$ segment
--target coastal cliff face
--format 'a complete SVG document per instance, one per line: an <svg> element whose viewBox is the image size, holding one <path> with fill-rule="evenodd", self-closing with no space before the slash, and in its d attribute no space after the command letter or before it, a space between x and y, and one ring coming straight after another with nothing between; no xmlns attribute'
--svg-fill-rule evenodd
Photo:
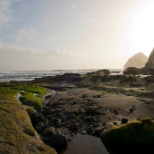
<svg viewBox="0 0 154 154"><path fill-rule="evenodd" d="M19 104L12 98L12 94L9 94L7 98L3 96L6 90L5 88L5 91L0 90L0 126L1 124L0 131L0 154L8 154L6 153L16 154L56 154L56 151L42 142L37 133L34 129L31 123L30 117L28 115L26 111L27 107Z"/></svg>
<svg viewBox="0 0 154 154"><path fill-rule="evenodd" d="M151 69L149 68L154 69L154 48L151 52L151 53L147 62L145 65L146 70L147 69Z"/></svg>
<svg viewBox="0 0 154 154"><path fill-rule="evenodd" d="M128 59L128 60L124 66L124 70L125 69L129 67L141 68L145 66L145 62L146 63L148 59L144 54L140 52L140 53L135 54L135 55Z"/></svg>

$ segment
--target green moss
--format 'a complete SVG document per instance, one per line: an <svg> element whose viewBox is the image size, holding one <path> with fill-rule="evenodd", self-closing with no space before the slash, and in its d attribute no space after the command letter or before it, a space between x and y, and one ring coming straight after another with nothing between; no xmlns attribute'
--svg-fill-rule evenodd
<svg viewBox="0 0 154 154"><path fill-rule="evenodd" d="M20 102L21 101L23 105L27 105L32 107L33 108L37 110L41 110L41 109L43 105L42 104L43 98L34 96L34 94L30 92L24 92L20 98Z"/></svg>
<svg viewBox="0 0 154 154"><path fill-rule="evenodd" d="M17 92L16 90L8 87L0 87L0 100L6 99L10 99L16 96Z"/></svg>
<svg viewBox="0 0 154 154"><path fill-rule="evenodd" d="M15 102L17 102L15 98L17 95L19 91L22 95L20 98L20 101L25 105L31 106L33 108L37 110L41 110L42 106L43 106L42 104L44 97L44 96L47 92L47 89L44 88L37 85L24 84L20 85L22 84L13 84L9 83L11 84L4 85L0 87L0 103L1 101L3 102L7 100ZM37 96L34 95L36 92Z"/></svg>
<svg viewBox="0 0 154 154"><path fill-rule="evenodd" d="M47 90L47 89L44 88L37 85L32 85L27 84L23 85L20 85L12 87L12 88L17 90L20 91L24 91L32 93L36 93L39 94L40 97L42 97L46 94Z"/></svg>
<svg viewBox="0 0 154 154"><path fill-rule="evenodd" d="M144 119L140 121L136 121L130 122L124 125L120 126L118 126L109 130L105 132L102 138L102 139L104 142L105 143L116 146L122 146L126 147L135 146L145 146L154 145L154 124L153 120L149 119Z"/></svg>
<svg viewBox="0 0 154 154"><path fill-rule="evenodd" d="M15 154L22 153L32 153L30 152L37 154L56 154L56 151L43 143L38 136L31 123L30 118L27 113L26 110L28 107L21 105L17 102L16 97L19 91L23 90L26 91L22 94L24 95L26 99L36 99L34 96L33 92L39 93L38 101L42 104L41 99L43 99L43 95L45 94L46 89L42 89L42 88L38 86L32 85L32 89L31 90L31 85L27 85L13 84L9 83L11 84L1 84L0 89L0 125L1 123L0 132L0 137L1 141L0 148L0 153L17 153Z"/></svg>

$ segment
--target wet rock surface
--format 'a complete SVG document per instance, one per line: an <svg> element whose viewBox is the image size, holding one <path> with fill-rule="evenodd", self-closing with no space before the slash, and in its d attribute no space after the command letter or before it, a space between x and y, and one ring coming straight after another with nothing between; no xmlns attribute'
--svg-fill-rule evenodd
<svg viewBox="0 0 154 154"><path fill-rule="evenodd" d="M0 132L0 153L3 154L23 154L21 153L28 154L44 154L42 153L49 154L57 154L57 152L52 148L43 143L35 129L33 127L31 123L31 121L26 111L27 107L19 105L20 104L9 102L10 101L7 102L3 100L4 101L0 101L0 107L1 111L0 112L0 125L1 123ZM41 127L41 123L37 125L40 127ZM40 117L39 121L41 119Z"/></svg>

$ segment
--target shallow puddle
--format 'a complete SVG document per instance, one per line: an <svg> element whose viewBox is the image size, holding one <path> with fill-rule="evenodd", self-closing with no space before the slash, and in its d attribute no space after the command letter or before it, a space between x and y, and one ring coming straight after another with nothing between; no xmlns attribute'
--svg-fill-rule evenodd
<svg viewBox="0 0 154 154"><path fill-rule="evenodd" d="M66 150L60 153L61 154L109 154L106 149L104 145L100 139L101 138L93 137L95 136L85 135L77 134L77 135L72 138L72 139L68 144L68 146Z"/></svg>
<svg viewBox="0 0 154 154"><path fill-rule="evenodd" d="M21 93L18 93L16 97L16 101L17 100L19 104L23 104L22 103L19 98L22 96Z"/></svg>

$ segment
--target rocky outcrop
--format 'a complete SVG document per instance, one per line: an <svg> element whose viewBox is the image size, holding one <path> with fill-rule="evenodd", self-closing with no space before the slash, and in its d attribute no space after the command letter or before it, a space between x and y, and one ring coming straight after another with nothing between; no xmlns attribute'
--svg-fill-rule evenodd
<svg viewBox="0 0 154 154"><path fill-rule="evenodd" d="M154 70L154 48L151 52L151 53L147 62L145 65L145 68L153 68Z"/></svg>
<svg viewBox="0 0 154 154"><path fill-rule="evenodd" d="M150 150L153 150L154 142L154 121L150 119L143 119L139 121L133 121L123 125L104 131L100 136L100 137L102 141L106 146L108 148L111 150L113 150L117 151L118 154L129 153L146 153L144 152L150 153Z"/></svg>
<svg viewBox="0 0 154 154"><path fill-rule="evenodd" d="M130 67L126 68L123 72L123 74L131 75L129 74L133 75L137 75L141 73L140 69L138 68L133 67Z"/></svg>
<svg viewBox="0 0 154 154"><path fill-rule="evenodd" d="M147 74L154 75L154 47L153 49L146 64L145 65L144 70L146 73Z"/></svg>
<svg viewBox="0 0 154 154"><path fill-rule="evenodd" d="M40 138L36 131L34 129L31 123L30 117L28 115L26 111L26 107L15 102L6 100L1 98L0 103L0 125L1 123L0 130L0 153L3 154L11 153L12 154L56 154L56 151L52 148L43 143Z"/></svg>
<svg viewBox="0 0 154 154"><path fill-rule="evenodd" d="M57 152L58 152L64 149L65 147L66 149L67 144L67 140L64 134L63 134L59 131L54 130L54 127L48 126L49 122L42 114L30 108L28 108L27 111L31 119L33 125L35 129L39 134L40 135L43 142L52 147L55 148ZM48 107L49 108L50 110L46 110L43 112L45 116L46 114L51 115L53 110ZM43 107L43 109L46 108L47 108L47 107Z"/></svg>
<svg viewBox="0 0 154 154"><path fill-rule="evenodd" d="M106 69L101 69L103 70L94 71L86 74L89 75L98 75L102 76L105 75L109 75L110 74L110 70Z"/></svg>
<svg viewBox="0 0 154 154"><path fill-rule="evenodd" d="M124 70L125 69L129 67L133 67L140 68L144 67L146 62L147 62L148 58L141 52L139 53L138 53L134 55L130 58L128 60L124 66Z"/></svg>

